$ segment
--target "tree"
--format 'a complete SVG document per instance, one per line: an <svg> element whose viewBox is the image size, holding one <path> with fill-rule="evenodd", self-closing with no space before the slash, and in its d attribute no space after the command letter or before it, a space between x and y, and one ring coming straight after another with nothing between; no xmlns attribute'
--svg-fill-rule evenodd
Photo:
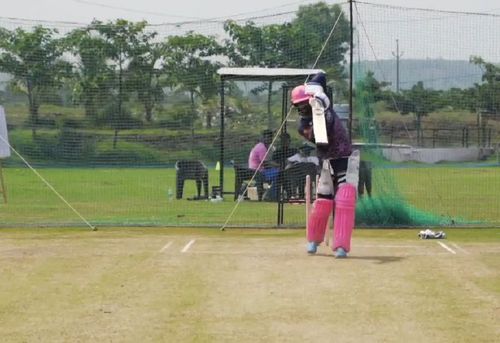
<svg viewBox="0 0 500 343"><path fill-rule="evenodd" d="M145 113L145 118L147 122L151 122L153 117L153 109L156 103L162 99L164 94L162 87L161 76L164 71L162 67L163 62L164 46L160 43L153 43L145 40L142 45L138 47L135 55L132 59L129 66L129 75L128 82L130 86L129 88L136 91L139 102L143 105Z"/></svg>
<svg viewBox="0 0 500 343"><path fill-rule="evenodd" d="M256 26L255 22L249 21L244 25L240 25L233 21L228 21L223 25L230 38L226 40L226 45L227 53L231 61L234 66L246 66L269 67L271 68L282 67L289 64L290 57L285 55L289 44L289 32L290 24L274 24L261 27Z"/></svg>
<svg viewBox="0 0 500 343"><path fill-rule="evenodd" d="M483 110L494 113L500 113L500 67L485 61L480 57L474 56L470 58L470 62L479 66L483 69L482 84L476 84L475 87L477 94L478 106Z"/></svg>
<svg viewBox="0 0 500 343"><path fill-rule="evenodd" d="M226 44L228 55L233 65L238 66L253 66L273 68L286 67L284 66L292 67L288 53L290 42L290 24L275 24L259 27L250 21L244 25L240 25L233 21L227 21L224 26L225 31L229 34L230 39L226 40ZM257 93L267 90L267 103L268 127L273 127L273 119L271 109L271 102L273 82L269 81L266 86L255 88L252 92Z"/></svg>
<svg viewBox="0 0 500 343"><path fill-rule="evenodd" d="M97 121L99 108L103 108L106 102L110 97L114 79L113 70L106 64L107 56L107 47L106 43L102 38L96 35L91 26L83 29L77 29L69 33L65 39L65 43L70 51L79 59L75 76L74 97L84 105L85 111L87 118Z"/></svg>
<svg viewBox="0 0 500 343"><path fill-rule="evenodd" d="M219 67L219 63L207 65L204 69L205 74L203 80L204 80L200 85L199 89L202 102L202 108L211 109L204 112L205 116L205 123L207 128L212 128L212 120L217 112L218 110L218 102L219 104L218 95L219 91L218 82L218 78L216 72ZM213 110L217 107L217 111Z"/></svg>
<svg viewBox="0 0 500 343"><path fill-rule="evenodd" d="M436 110L443 107L443 105L439 91L424 88L423 82L421 80L409 90L404 90L401 96L397 97L399 109L402 114L415 113L417 137L417 145L422 145L422 131L421 122L423 117Z"/></svg>
<svg viewBox="0 0 500 343"><path fill-rule="evenodd" d="M195 99L198 95L204 102L218 92L216 80L217 76L216 72L220 64L213 59L222 52L221 48L213 37L206 36L190 32L183 36L175 36L169 37L166 43L165 54L165 67L171 83L178 85L179 90L188 92L190 100L192 117L191 120L191 133L194 141L194 125L196 117L196 106ZM210 118L207 124L211 125Z"/></svg>
<svg viewBox="0 0 500 343"><path fill-rule="evenodd" d="M388 96L388 86L390 86L390 82L383 81L381 82L376 79L373 71L368 71L363 81L364 90L369 96L371 102L376 102L386 100Z"/></svg>
<svg viewBox="0 0 500 343"><path fill-rule="evenodd" d="M119 130L126 127L126 122L130 121L129 114L124 110L123 105L130 94L125 78L130 62L136 55L137 51L142 51L145 42L149 42L157 34L144 32L147 24L146 21L134 23L121 19L119 19L114 22L109 22L105 24L99 21L94 20L91 25L92 29L96 30L107 44L106 45L107 56L112 60L116 69L118 84L118 94L116 100L116 107L113 103L109 107L111 118L111 123L115 129L115 133L112 147L116 148L118 134Z"/></svg>
<svg viewBox="0 0 500 343"><path fill-rule="evenodd" d="M348 20L339 5L329 5L323 2L313 4L300 6L295 19L291 23L291 30L289 48L287 55L291 60L291 65L301 67L312 67L321 68L325 70L331 80L341 81L345 78L344 71L345 57L349 47L350 28ZM337 24L330 38L328 38L338 18ZM324 49L321 55L318 54ZM317 65L313 64L317 61Z"/></svg>
<svg viewBox="0 0 500 343"><path fill-rule="evenodd" d="M18 88L23 90L28 97L30 118L32 129L32 135L36 138L36 129L39 119L39 108L45 91L61 88L63 78L69 76L71 72L71 65L62 59L63 50L61 40L53 37L58 31L37 26L31 31L26 31L20 28L11 31L4 29L0 29L0 72L8 73L13 76L12 82L16 83Z"/></svg>
<svg viewBox="0 0 500 343"><path fill-rule="evenodd" d="M386 88L390 83L386 82L380 82L374 77L374 73L372 71L368 71L365 77L356 82L356 94L355 92L356 107L360 116L360 129L363 136L370 143L377 143L377 137L375 127L376 127L373 109L373 104L378 101L384 100L388 91Z"/></svg>
<svg viewBox="0 0 500 343"><path fill-rule="evenodd" d="M225 42L228 49L228 55L233 65L238 66L256 66L274 68L278 67L305 68L315 67L324 69L327 73L331 83L336 83L335 88L340 92L344 92L347 86L344 80L344 56L348 49L349 29L349 24L340 6L319 3L300 7L295 18L290 23L268 25L260 27L250 21L244 25L240 25L233 21L226 22L224 27L230 38ZM272 81L266 86L255 90L260 91L267 89L268 95L268 126L272 126L271 105ZM330 33L338 17L339 20L331 37Z"/></svg>
<svg viewBox="0 0 500 343"><path fill-rule="evenodd" d="M471 87L466 89L455 88L451 88L443 92L443 103L444 105L454 109L462 109L467 110L471 112L475 112L477 105L477 96L475 88Z"/></svg>

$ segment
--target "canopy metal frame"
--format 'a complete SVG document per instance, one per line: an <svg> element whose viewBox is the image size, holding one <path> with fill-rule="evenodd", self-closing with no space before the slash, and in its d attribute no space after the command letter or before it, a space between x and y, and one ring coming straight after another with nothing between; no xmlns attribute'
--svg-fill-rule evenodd
<svg viewBox="0 0 500 343"><path fill-rule="evenodd" d="M256 81L269 82L271 81L301 84L307 81L311 76L324 71L320 69L273 68L248 67L240 68L236 68L224 67L217 71L220 77L220 155L219 159L220 163L219 180L220 194L222 197L226 194L233 194L233 192L224 192L224 150L225 146L224 142L225 132L225 84L229 81ZM282 121L286 119L288 104L288 93L289 87L283 87L282 110ZM278 212L277 225L283 225L283 204L280 198L278 202Z"/></svg>

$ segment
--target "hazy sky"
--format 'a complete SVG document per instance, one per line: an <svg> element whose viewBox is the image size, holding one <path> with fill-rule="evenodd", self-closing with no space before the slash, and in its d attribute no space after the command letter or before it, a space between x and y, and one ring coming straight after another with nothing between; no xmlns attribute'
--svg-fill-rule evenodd
<svg viewBox="0 0 500 343"><path fill-rule="evenodd" d="M312 0L190 0L16 0L12 1L0 0L3 4L1 8L0 17L4 17L84 23L89 23L92 19L111 20L118 18L133 20L140 20L145 19L151 23L177 22L196 19L217 18L227 18L242 14L246 16L261 15L271 12L275 13L296 10L300 5L317 2ZM407 7L425 8L458 11L485 12L500 14L500 2L496 0L366 0L367 2ZM341 1L326 0L327 3L337 3Z"/></svg>
<svg viewBox="0 0 500 343"><path fill-rule="evenodd" d="M418 11L410 11L374 6L359 5L355 15L358 51L355 52L363 60L392 59L397 39L405 58L436 58L468 60L470 56L481 56L492 62L500 62L500 54L498 48L498 32L500 32L500 0L363 0L369 3L415 8L420 8L461 12L487 13L499 16L465 16L453 13ZM1 6L0 17L9 18L76 23L86 25L94 19L105 21L121 18L134 21L147 20L150 24L175 23L217 18L219 23L212 25L206 22L201 24L169 26L167 32L172 35L185 33L177 30L202 30L203 34L214 35L220 34L221 28L220 22L226 19L242 19L295 11L301 5L319 2L315 0L9 0L0 0L8 5ZM31 25L29 23L14 21L7 19L2 22L10 28L16 25ZM328 4L341 3L345 5L347 1L325 0ZM65 24L54 23L55 27L64 28ZM71 29L74 24L69 24L67 30ZM266 18L269 24L273 18ZM359 17L363 25L358 22Z"/></svg>

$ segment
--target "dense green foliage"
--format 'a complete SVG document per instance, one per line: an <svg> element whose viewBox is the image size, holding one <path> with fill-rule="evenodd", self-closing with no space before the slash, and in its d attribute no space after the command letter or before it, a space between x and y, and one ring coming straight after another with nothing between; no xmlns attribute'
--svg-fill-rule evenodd
<svg viewBox="0 0 500 343"><path fill-rule="evenodd" d="M1 103L8 108L9 129L14 147L36 161L94 163L108 157L115 163L169 163L179 156L198 155L211 162L217 161L220 143L215 139L220 110L217 68L224 66L252 66L269 67L321 68L327 72L329 83L334 89L336 103L346 101L346 58L349 46L349 22L340 5L320 3L302 6L287 22L267 24L230 20L225 22L222 36L205 35L191 31L173 35L160 36L155 27L143 22L130 22L122 19L106 22L94 21L88 25L62 34L54 29L38 26L31 29L0 29L0 72L11 76L7 88L0 92ZM471 57L471 64L483 71L483 81L467 88L432 89L423 80L407 86L399 93L392 91L388 82L380 82L366 64L367 73L357 75L365 81L362 88L358 82L355 94L358 99L357 116L363 119L360 137L375 143L376 137L367 138L367 130L378 125L371 104L378 104L386 111L414 116L418 145L423 144L423 118L438 111L499 113L499 67L478 57ZM226 86L226 127L233 137L247 137L248 126L254 127L256 132L264 128L276 129L280 121L281 91L271 82L251 85L251 89L242 90L236 83L228 82ZM181 142L157 143L160 136L170 137L173 131L182 132ZM228 159L244 159L245 153L226 145ZM257 132L248 139L234 139L247 149L258 139ZM129 133L138 129L145 130L141 137ZM130 158L124 158L122 151L130 149ZM161 129L151 136L147 131ZM26 130L31 130L32 137L26 136Z"/></svg>

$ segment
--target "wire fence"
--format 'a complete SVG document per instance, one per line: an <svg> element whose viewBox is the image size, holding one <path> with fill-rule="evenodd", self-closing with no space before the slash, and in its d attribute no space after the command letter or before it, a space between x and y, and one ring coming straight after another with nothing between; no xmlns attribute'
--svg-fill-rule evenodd
<svg viewBox="0 0 500 343"><path fill-rule="evenodd" d="M349 3L328 1L302 6L296 11L230 20L196 21L158 25L120 20L84 24L0 18L0 104L5 111L6 133L0 143L1 169L0 226L30 226L101 225L206 226L219 227L224 224L242 194L242 200L227 226L239 227L305 227L304 172L287 159L293 156L313 158L316 151L306 148L296 129L298 115L288 107L289 90L304 79L247 79L222 81L218 71L221 67L316 68L326 71L337 113L349 128L349 69L350 40ZM398 227L440 225L500 226L500 180L498 153L500 138L500 50L498 46L500 15L464 13L387 6L357 1L353 3L353 106L352 139L362 151L362 159L369 179L357 204L357 225ZM248 179L248 154L266 129L279 136L269 157L281 166L280 198L259 200L255 181L244 195ZM273 185L263 183L264 193ZM286 171L293 166L299 172Z"/></svg>

